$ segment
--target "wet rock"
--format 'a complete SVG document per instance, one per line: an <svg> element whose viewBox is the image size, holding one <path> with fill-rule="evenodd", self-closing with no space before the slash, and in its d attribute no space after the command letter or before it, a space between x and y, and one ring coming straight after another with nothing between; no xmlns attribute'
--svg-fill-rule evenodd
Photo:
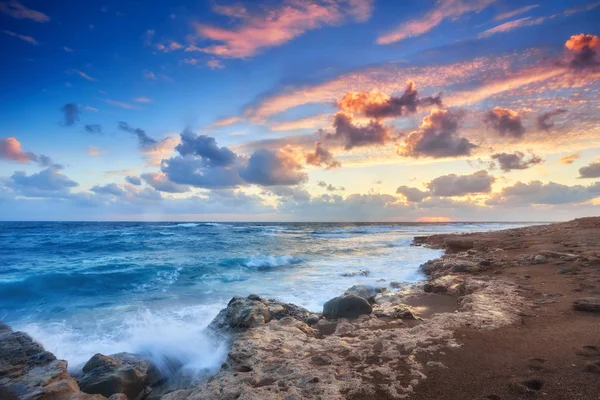
<svg viewBox="0 0 600 400"><path fill-rule="evenodd" d="M444 240L444 244L447 249L452 252L456 252L469 250L473 248L474 244L473 240L465 238L447 238Z"/></svg>
<svg viewBox="0 0 600 400"><path fill-rule="evenodd" d="M102 355L98 353L91 358L83 368L83 375L79 380L79 384L83 392L91 394L100 394L106 397L110 397L114 394L124 393L129 399L135 399L145 390L148 385L148 377L149 361L147 364L137 360L137 356L125 353L120 354L128 354L123 359L136 360L134 364L129 364L122 362L115 357ZM137 369L135 364L142 365L143 372Z"/></svg>
<svg viewBox="0 0 600 400"><path fill-rule="evenodd" d="M344 295L354 295L368 300L374 297L377 293L374 287L362 285L354 285L345 291Z"/></svg>
<svg viewBox="0 0 600 400"><path fill-rule="evenodd" d="M575 310L580 311L589 312L600 313L600 297L590 297L586 298L582 298L574 302L573 307Z"/></svg>
<svg viewBox="0 0 600 400"><path fill-rule="evenodd" d="M327 318L356 318L361 315L370 314L372 311L372 307L366 299L355 295L346 295L334 298L325 303L323 307L323 315Z"/></svg>
<svg viewBox="0 0 600 400"><path fill-rule="evenodd" d="M38 399L51 400L66 399L89 400L105 400L103 396L82 394L76 381L67 373L67 361L57 360L53 354L47 351L24 332L13 332L11 328L4 324L0 323L0 399Z"/></svg>
<svg viewBox="0 0 600 400"><path fill-rule="evenodd" d="M312 315L308 310L293 304L284 303L273 300L263 299L256 295L251 295L246 298L240 297L235 297L230 301L225 309L221 310L215 318L209 325L209 329L217 332L224 333L240 331L265 324L274 319L279 320L289 316L304 322Z"/></svg>
<svg viewBox="0 0 600 400"><path fill-rule="evenodd" d="M359 270L357 271L345 273L342 273L341 276L346 277L367 276L369 276L370 272L371 271L365 270Z"/></svg>
<svg viewBox="0 0 600 400"><path fill-rule="evenodd" d="M403 284L399 282L393 281L391 282L390 283L390 287L395 289L399 289L403 287Z"/></svg>

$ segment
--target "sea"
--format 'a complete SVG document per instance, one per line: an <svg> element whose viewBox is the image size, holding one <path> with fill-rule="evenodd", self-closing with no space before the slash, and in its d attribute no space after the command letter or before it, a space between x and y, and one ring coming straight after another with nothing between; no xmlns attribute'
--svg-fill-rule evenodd
<svg viewBox="0 0 600 400"><path fill-rule="evenodd" d="M382 286L392 281L411 283L425 278L418 270L421 264L442 254L440 250L411 246L413 236L505 229L529 225L525 223L174 223L139 222L0 222L0 320L17 330L25 331L59 358L67 360L71 371L76 373L94 353L111 354L124 351L141 354L151 358L160 366L175 359L191 373L206 373L218 369L228 353L227 343L207 334L204 329L232 297L253 294L296 304L318 313L325 302L357 284ZM347 276L360 270L369 270L369 276Z"/></svg>

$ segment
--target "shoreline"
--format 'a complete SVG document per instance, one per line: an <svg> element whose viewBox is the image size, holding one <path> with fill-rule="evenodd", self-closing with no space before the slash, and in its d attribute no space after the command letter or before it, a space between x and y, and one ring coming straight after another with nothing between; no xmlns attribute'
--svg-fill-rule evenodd
<svg viewBox="0 0 600 400"><path fill-rule="evenodd" d="M458 363L461 357L493 352L489 347L477 347L477 342L504 330L510 331L532 319L540 308L547 308L555 303L541 301L530 294L534 275L513 276L510 268L537 269L560 262L559 266L574 263L580 271L593 277L578 294L600 295L600 249L595 246L600 238L600 218L587 218L563 223L479 233L415 237L414 244L445 249L445 254L424 264L421 268L428 278L425 282L389 290L352 287L348 294L364 299L358 307L368 310L351 319L313 314L297 306L251 296L233 301L213 320L213 331L232 334L230 353L220 371L199 386L159 396L165 382L141 387L148 393L139 398L171 400L228 398L247 399L341 399L458 398L467 392L475 398L510 398L514 395L545 393L546 398L562 398L546 392L549 385L544 379L527 375L521 380L499 378L494 393L484 393L487 388L471 382L468 390L453 382L455 375L468 372L467 376L476 376L482 369ZM596 360L592 349L600 346L591 339L580 348L591 352L583 368L594 369ZM71 397L85 399L90 395L78 394L77 382L71 378ZM579 318L600 321L597 314L586 313ZM584 371L582 379L599 377L593 372ZM557 274L552 270L553 278L570 276L573 271ZM589 244L585 236L597 239ZM558 281L557 290L566 290ZM600 350L597 361L600 372ZM569 391L577 395L575 387Z"/></svg>

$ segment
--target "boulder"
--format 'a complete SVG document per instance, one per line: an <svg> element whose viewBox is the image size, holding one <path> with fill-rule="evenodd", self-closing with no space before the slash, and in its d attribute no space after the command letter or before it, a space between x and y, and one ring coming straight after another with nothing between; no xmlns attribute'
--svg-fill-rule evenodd
<svg viewBox="0 0 600 400"><path fill-rule="evenodd" d="M447 249L452 252L457 252L469 250L474 247L474 242L472 239L456 237L453 237L444 239L444 244Z"/></svg>
<svg viewBox="0 0 600 400"><path fill-rule="evenodd" d="M308 310L293 304L284 303L273 300L263 299L256 295L251 295L246 298L240 297L235 297L230 301L225 309L221 310L215 318L209 325L209 329L221 333L238 332L267 323L274 319L279 320L286 317L290 317L306 323L312 315Z"/></svg>
<svg viewBox="0 0 600 400"><path fill-rule="evenodd" d="M362 285L354 285L345 291L344 295L354 295L368 300L371 302L374 297L378 292L374 287Z"/></svg>
<svg viewBox="0 0 600 400"><path fill-rule="evenodd" d="M573 307L575 310L589 312L600 313L600 297L589 297L587 298L583 298L578 300L574 302Z"/></svg>
<svg viewBox="0 0 600 400"><path fill-rule="evenodd" d="M148 379L148 371L151 369L149 360L145 362L133 354L123 353L113 356L106 356L98 353L91 358L82 369L83 373L78 382L83 392L91 394L100 394L106 397L121 393L125 394L129 399L136 399L146 388L149 384Z"/></svg>
<svg viewBox="0 0 600 400"><path fill-rule="evenodd" d="M365 298L354 295L343 295L332 299L325 303L323 307L323 316L327 318L358 318L360 315L371 314L372 308L368 301Z"/></svg>
<svg viewBox="0 0 600 400"><path fill-rule="evenodd" d="M47 351L24 332L13 332L11 328L4 324L0 323L0 398L9 400L14 399L57 400L65 399L80 400L106 400L103 396L86 394L81 392L77 383L67 372L67 362L63 360L57 360L53 354Z"/></svg>

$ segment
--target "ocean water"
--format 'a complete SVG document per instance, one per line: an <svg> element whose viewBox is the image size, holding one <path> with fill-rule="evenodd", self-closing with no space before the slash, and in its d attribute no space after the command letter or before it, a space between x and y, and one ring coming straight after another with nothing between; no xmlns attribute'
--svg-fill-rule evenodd
<svg viewBox="0 0 600 400"><path fill-rule="evenodd" d="M96 352L107 354L125 351L147 355L160 365L176 358L189 371L210 371L219 367L227 352L226 345L209 339L203 330L233 296L245 296L252 293L300 305L314 311L320 311L324 302L355 284L382 285L377 280L413 282L424 278L417 269L421 264L440 255L442 251L410 246L413 237L418 235L503 229L527 225L494 223L411 224L281 224L221 223L3 222L0 226L0 320L28 333L60 358L68 360L71 371L76 371ZM370 276L345 277L341 275L363 269L370 270Z"/></svg>

